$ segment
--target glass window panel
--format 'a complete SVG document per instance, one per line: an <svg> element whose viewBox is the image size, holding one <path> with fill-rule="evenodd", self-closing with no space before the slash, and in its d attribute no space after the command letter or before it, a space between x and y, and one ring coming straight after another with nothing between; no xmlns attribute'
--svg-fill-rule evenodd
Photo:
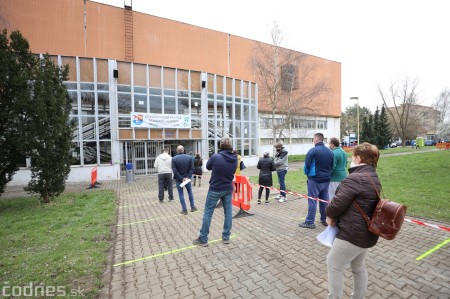
<svg viewBox="0 0 450 299"><path fill-rule="evenodd" d="M240 121L236 121L234 122L235 132L235 137L237 138L241 138L242 136L241 123Z"/></svg>
<svg viewBox="0 0 450 299"><path fill-rule="evenodd" d="M130 116L119 116L118 118L119 128L130 128L131 126L131 120Z"/></svg>
<svg viewBox="0 0 450 299"><path fill-rule="evenodd" d="M191 98L196 98L200 99L201 97L201 93L193 92L191 92Z"/></svg>
<svg viewBox="0 0 450 299"><path fill-rule="evenodd" d="M225 118L230 120L233 119L232 110L232 103L227 102L226 105Z"/></svg>
<svg viewBox="0 0 450 299"><path fill-rule="evenodd" d="M117 63L118 69L118 84L130 85L131 83L131 64L127 62L119 62Z"/></svg>
<svg viewBox="0 0 450 299"><path fill-rule="evenodd" d="M216 106L217 104L217 117L218 119L222 119L225 118L224 112L225 114L224 107L224 103L222 102L217 101Z"/></svg>
<svg viewBox="0 0 450 299"><path fill-rule="evenodd" d="M169 97L165 96L164 99L164 114L176 114L176 106L175 97Z"/></svg>
<svg viewBox="0 0 450 299"><path fill-rule="evenodd" d="M92 83L80 83L80 89L83 90L94 90L94 84Z"/></svg>
<svg viewBox="0 0 450 299"><path fill-rule="evenodd" d="M93 142L83 142L83 148L84 164L97 164L97 144L94 140Z"/></svg>
<svg viewBox="0 0 450 299"><path fill-rule="evenodd" d="M71 161L71 165L81 165L80 154L80 142L73 142L70 150L72 159Z"/></svg>
<svg viewBox="0 0 450 299"><path fill-rule="evenodd" d="M201 129L201 118L193 117L191 119L191 128L194 129Z"/></svg>
<svg viewBox="0 0 450 299"><path fill-rule="evenodd" d="M109 91L109 85L107 84L97 84L97 90L102 91Z"/></svg>
<svg viewBox="0 0 450 299"><path fill-rule="evenodd" d="M100 161L101 164L112 164L111 155L111 142L107 141L100 141L99 143Z"/></svg>
<svg viewBox="0 0 450 299"><path fill-rule="evenodd" d="M200 91L201 89L201 73L199 72L191 71L191 91Z"/></svg>
<svg viewBox="0 0 450 299"><path fill-rule="evenodd" d="M119 93L118 96L118 112L122 114L126 114L131 113L131 94L127 94Z"/></svg>
<svg viewBox="0 0 450 299"><path fill-rule="evenodd" d="M85 140L95 140L97 139L95 117L93 116L82 116L81 119L82 130L83 134L82 139Z"/></svg>
<svg viewBox="0 0 450 299"><path fill-rule="evenodd" d="M77 91L68 91L69 95L69 96L71 99L72 107L72 111L69 113L77 115L78 113L78 100Z"/></svg>
<svg viewBox="0 0 450 299"><path fill-rule="evenodd" d="M131 93L131 86L127 85L118 85L117 87L117 91L120 92L127 92Z"/></svg>
<svg viewBox="0 0 450 299"><path fill-rule="evenodd" d="M140 64L134 64L133 66L133 70L134 78L133 76L135 86L147 86L146 71L146 65Z"/></svg>
<svg viewBox="0 0 450 299"><path fill-rule="evenodd" d="M188 78L189 80L189 72L186 70L178 70L177 73L177 89L180 90L188 90L189 83Z"/></svg>
<svg viewBox="0 0 450 299"><path fill-rule="evenodd" d="M77 73L76 62L76 58L74 57L62 57L62 65L68 65L69 67L68 81L77 81Z"/></svg>
<svg viewBox="0 0 450 299"><path fill-rule="evenodd" d="M224 78L223 76L217 76L217 93L219 94L223 94L224 92L224 86L223 82Z"/></svg>
<svg viewBox="0 0 450 299"><path fill-rule="evenodd" d="M232 93L232 78L226 78L226 95L230 96L234 95Z"/></svg>
<svg viewBox="0 0 450 299"><path fill-rule="evenodd" d="M150 94L155 95L160 95L162 94L162 90L159 88L150 88Z"/></svg>
<svg viewBox="0 0 450 299"><path fill-rule="evenodd" d="M108 60L104 59L96 59L97 67L97 82L105 83L109 82L108 69Z"/></svg>
<svg viewBox="0 0 450 299"><path fill-rule="evenodd" d="M149 76L150 80L149 85L152 87L161 87L161 67L153 66L149 66Z"/></svg>
<svg viewBox="0 0 450 299"><path fill-rule="evenodd" d="M98 125L99 127L99 139L102 140L110 140L111 138L110 119L109 117L99 117Z"/></svg>
<svg viewBox="0 0 450 299"><path fill-rule="evenodd" d="M201 103L200 99L191 99L191 114L193 115L200 116L201 114Z"/></svg>
<svg viewBox="0 0 450 299"><path fill-rule="evenodd" d="M208 79L208 92L210 93L214 93L214 75L212 74L208 74L207 81Z"/></svg>
<svg viewBox="0 0 450 299"><path fill-rule="evenodd" d="M147 88L143 87L136 87L135 85L134 90L135 93L146 94L147 92Z"/></svg>
<svg viewBox="0 0 450 299"><path fill-rule="evenodd" d="M165 68L163 69L164 83L164 87L167 88L171 89L175 89L175 69L171 68Z"/></svg>
<svg viewBox="0 0 450 299"><path fill-rule="evenodd" d="M241 120L241 104L235 104L235 119L237 120Z"/></svg>
<svg viewBox="0 0 450 299"><path fill-rule="evenodd" d="M167 96L175 96L175 90L169 89L164 89L164 95Z"/></svg>
<svg viewBox="0 0 450 299"><path fill-rule="evenodd" d="M250 152L249 150L250 146L250 141L249 139L245 139L244 142L244 147L243 156L249 156Z"/></svg>
<svg viewBox="0 0 450 299"><path fill-rule="evenodd" d="M246 122L243 124L243 128L244 138L249 138L250 128L249 129L249 124L250 123Z"/></svg>
<svg viewBox="0 0 450 299"><path fill-rule="evenodd" d="M242 153L242 142L240 138L236 139L236 140L235 144L233 148L239 151L239 153Z"/></svg>
<svg viewBox="0 0 450 299"><path fill-rule="evenodd" d="M101 115L109 115L110 111L110 104L109 97L109 93L103 92L98 92L97 97L98 97L97 102L98 100L98 114Z"/></svg>
<svg viewBox="0 0 450 299"><path fill-rule="evenodd" d="M179 97L188 97L189 95L188 91L187 90L183 91L182 90L178 90L177 94L178 94Z"/></svg>
<svg viewBox="0 0 450 299"><path fill-rule="evenodd" d="M54 66L58 66L58 56L54 55L50 55L48 56L51 61L56 65Z"/></svg>
<svg viewBox="0 0 450 299"><path fill-rule="evenodd" d="M215 127L216 129L215 121L211 119L209 119L208 122L208 138L210 138L214 139L215 135Z"/></svg>
<svg viewBox="0 0 450 299"><path fill-rule="evenodd" d="M162 113L162 100L161 96L150 96L150 113Z"/></svg>
<svg viewBox="0 0 450 299"><path fill-rule="evenodd" d="M244 81L243 84L243 97L248 99L248 82Z"/></svg>
<svg viewBox="0 0 450 299"><path fill-rule="evenodd" d="M178 114L190 115L189 114L189 99L187 98L178 98Z"/></svg>
<svg viewBox="0 0 450 299"><path fill-rule="evenodd" d="M72 83L65 81L64 84L68 90L77 90L77 83Z"/></svg>
<svg viewBox="0 0 450 299"><path fill-rule="evenodd" d="M250 113L249 105L245 104L243 106L244 110L243 114L244 118L244 120L247 120L248 122Z"/></svg>
<svg viewBox="0 0 450 299"><path fill-rule="evenodd" d="M86 115L94 115L95 113L95 101L94 92L81 92L81 114Z"/></svg>
<svg viewBox="0 0 450 299"><path fill-rule="evenodd" d="M252 99L256 99L256 85L255 83L251 83L251 97Z"/></svg>
<svg viewBox="0 0 450 299"><path fill-rule="evenodd" d="M241 81L239 80L235 80L235 96L237 97L241 97Z"/></svg>
<svg viewBox="0 0 450 299"><path fill-rule="evenodd" d="M137 112L142 112L146 113L147 111L147 96L145 95L134 94L134 111Z"/></svg>
<svg viewBox="0 0 450 299"><path fill-rule="evenodd" d="M93 62L93 59L91 58L80 58L80 81L83 82L94 82Z"/></svg>

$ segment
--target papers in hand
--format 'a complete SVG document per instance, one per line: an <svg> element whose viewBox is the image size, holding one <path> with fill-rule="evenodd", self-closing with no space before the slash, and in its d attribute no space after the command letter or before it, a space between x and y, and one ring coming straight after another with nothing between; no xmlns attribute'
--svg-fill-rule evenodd
<svg viewBox="0 0 450 299"><path fill-rule="evenodd" d="M329 226L316 237L317 240L323 244L329 247L331 247L333 243L337 233L339 230L337 226L336 225L334 226Z"/></svg>
<svg viewBox="0 0 450 299"><path fill-rule="evenodd" d="M184 180L180 185L180 187L183 187L190 182L192 181L189 179L186 180Z"/></svg>

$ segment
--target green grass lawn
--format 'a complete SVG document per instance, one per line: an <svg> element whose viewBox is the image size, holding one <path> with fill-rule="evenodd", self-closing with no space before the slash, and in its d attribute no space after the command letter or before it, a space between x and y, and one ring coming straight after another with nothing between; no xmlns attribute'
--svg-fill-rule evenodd
<svg viewBox="0 0 450 299"><path fill-rule="evenodd" d="M116 197L114 191L97 191L93 192L64 194L56 198L52 203L45 205L40 203L37 197L32 197L0 200L0 217L1 221L0 238L0 290L6 285L15 286L46 286L51 291L59 287L53 294L60 294L63 289L69 296L72 290L82 290L83 295L90 297L96 296L101 286L101 279L107 260L107 252L111 243L111 227L115 220Z"/></svg>
<svg viewBox="0 0 450 299"><path fill-rule="evenodd" d="M407 205L407 216L414 217L427 218L450 222L450 151L434 151L419 154L415 154L396 156L383 155L380 159L377 171L381 181L386 198ZM286 184L288 190L303 194L307 194L306 183L306 177L303 173L303 169L298 171L289 171L286 177ZM408 148L398 148L382 151L382 153L393 150L396 152L404 152ZM274 187L278 188L279 186L276 174L274 172ZM256 176L249 179L256 184L258 180Z"/></svg>

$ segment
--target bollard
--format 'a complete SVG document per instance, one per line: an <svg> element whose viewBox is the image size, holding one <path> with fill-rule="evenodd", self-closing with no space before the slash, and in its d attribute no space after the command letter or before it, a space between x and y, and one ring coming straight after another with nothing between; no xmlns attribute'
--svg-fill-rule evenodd
<svg viewBox="0 0 450 299"><path fill-rule="evenodd" d="M132 163L127 163L126 166L126 181L127 183L131 183L134 182L134 178L133 165Z"/></svg>

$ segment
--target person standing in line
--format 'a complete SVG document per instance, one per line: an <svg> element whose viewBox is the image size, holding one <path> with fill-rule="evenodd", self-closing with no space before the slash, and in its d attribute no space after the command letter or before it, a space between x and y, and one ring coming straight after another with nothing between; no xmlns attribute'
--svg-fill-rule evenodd
<svg viewBox="0 0 450 299"><path fill-rule="evenodd" d="M194 181L193 186L196 186L196 181L198 177L198 187L201 187L202 170L202 166L203 164L202 159L200 155L200 153L196 153L196 155L194 159Z"/></svg>
<svg viewBox="0 0 450 299"><path fill-rule="evenodd" d="M273 160L270 157L270 151L265 151L262 158L260 158L257 164L257 169L260 169L259 178L259 185L260 185L258 193L258 204L261 204L261 199L262 193L264 189L266 190L265 197L265 204L270 204L268 199L270 194L270 188L265 188L262 186L268 187L272 187L273 183L272 176L272 172L276 170Z"/></svg>
<svg viewBox="0 0 450 299"><path fill-rule="evenodd" d="M287 199L285 191L286 190L285 177L287 173L288 169L288 153L284 148L282 143L278 142L279 143L276 143L274 147L275 147L277 153L275 154L274 163L276 169L279 182L280 186L280 194L274 199L278 199L278 202L285 202Z"/></svg>
<svg viewBox="0 0 450 299"><path fill-rule="evenodd" d="M309 150L305 158L304 167L304 173L308 176L307 184L308 196L312 198L317 198L328 201L328 190L330 182L330 178L333 165L333 152L323 144L324 137L322 133L316 133L313 138L314 147ZM317 207L317 201L313 199L308 198L308 213L305 221L299 224L300 227L304 228L315 229L315 219ZM328 203L320 201L319 206L320 216L322 225L327 226L326 220L325 209Z"/></svg>
<svg viewBox="0 0 450 299"><path fill-rule="evenodd" d="M231 139L227 137L223 137L220 142L220 152L211 156L206 163L206 169L212 171L209 183L209 187L206 199L202 224L198 238L193 241L193 245L208 246L208 236L212 217L219 200L222 201L224 213L224 222L222 236L223 244L230 244L230 239L232 224L232 199L234 174L237 166L237 155L232 152L232 144Z"/></svg>
<svg viewBox="0 0 450 299"><path fill-rule="evenodd" d="M191 179L194 169L194 163L192 157L184 153L184 148L181 144L177 148L177 155L172 158L172 169L178 192L180 201L182 208L181 214L188 215L187 207L184 198L183 187L179 185L186 181ZM194 199L191 182L189 182L185 185L188 195L191 209L191 213L197 211L194 203Z"/></svg>
<svg viewBox="0 0 450 299"><path fill-rule="evenodd" d="M352 204L354 200L371 219L378 202L378 195L381 190L381 184L376 172L377 163L380 155L377 146L367 143L362 143L353 149L352 161L348 176L341 182L336 194L325 210L327 223L331 226L337 226L339 230L328 254L326 260L328 271L328 299L342 298L344 286L344 269L349 263L353 274L353 287L352 298L358 299L365 298L368 282L368 276L365 261L368 249L376 245L379 237L370 232L364 219L357 208Z"/></svg>
<svg viewBox="0 0 450 299"><path fill-rule="evenodd" d="M164 190L168 190L169 197L169 201L173 201L173 188L172 186L173 182L172 175L173 177L171 163L172 165L172 157L168 153L168 149L164 148L162 155L161 153L155 160L154 166L157 170L158 174L158 194L159 202L163 204L164 196Z"/></svg>
<svg viewBox="0 0 450 299"><path fill-rule="evenodd" d="M340 183L347 175L347 154L340 146L339 140L334 137L330 139L329 146L333 153L333 166L330 178L330 184L328 190L328 197L330 201L331 201L335 194L336 190Z"/></svg>

